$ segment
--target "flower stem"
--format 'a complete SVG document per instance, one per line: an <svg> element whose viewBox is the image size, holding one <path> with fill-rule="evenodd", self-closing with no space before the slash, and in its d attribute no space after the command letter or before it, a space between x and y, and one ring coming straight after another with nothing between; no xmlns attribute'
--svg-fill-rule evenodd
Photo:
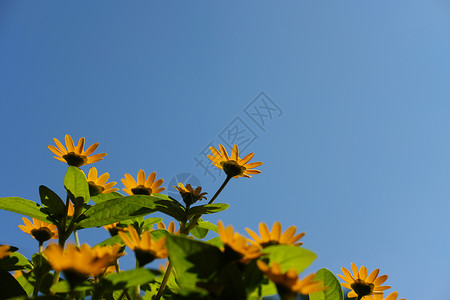
<svg viewBox="0 0 450 300"><path fill-rule="evenodd" d="M173 268L173 265L171 261L169 259L169 264L167 268L161 284L161 285L155 298L155 300L159 300L161 298L167 284L168 280L170 276L170 274Z"/></svg>
<svg viewBox="0 0 450 300"><path fill-rule="evenodd" d="M74 236L77 247L80 247L80 245L78 233L75 229L74 232Z"/></svg>
<svg viewBox="0 0 450 300"><path fill-rule="evenodd" d="M138 300L140 299L140 285L138 285L136 286L135 295L135 299L139 299ZM139 264L139 262L136 258L136 269L140 267Z"/></svg>

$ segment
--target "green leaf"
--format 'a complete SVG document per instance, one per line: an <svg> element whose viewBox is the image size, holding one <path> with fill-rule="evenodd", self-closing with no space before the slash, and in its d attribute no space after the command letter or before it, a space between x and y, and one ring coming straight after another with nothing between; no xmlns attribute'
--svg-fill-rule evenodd
<svg viewBox="0 0 450 300"><path fill-rule="evenodd" d="M197 226L193 228L190 232L193 236L199 239L203 239L207 235L208 231L207 229L202 228L198 226Z"/></svg>
<svg viewBox="0 0 450 300"><path fill-rule="evenodd" d="M197 226L202 228L210 230L216 233L218 233L218 229L217 225L214 224L208 221L204 221L201 219L200 219Z"/></svg>
<svg viewBox="0 0 450 300"><path fill-rule="evenodd" d="M2 259L0 259L0 270L9 271L27 269L31 269L32 267L31 263L30 263L26 257L21 254L17 252L12 252L9 256L5 257Z"/></svg>
<svg viewBox="0 0 450 300"><path fill-rule="evenodd" d="M215 246L219 248L224 246L224 245L221 240L220 237L215 237L207 241L208 244Z"/></svg>
<svg viewBox="0 0 450 300"><path fill-rule="evenodd" d="M54 222L51 218L45 211L45 209L35 202L21 198L17 197L5 197L0 199L0 209L6 210L24 215L44 221L48 223L54 224Z"/></svg>
<svg viewBox="0 0 450 300"><path fill-rule="evenodd" d="M202 219L199 219L196 226L190 231L196 238L201 239L205 238L209 230L211 230L214 232L218 233L218 229L216 225L207 221L203 221Z"/></svg>
<svg viewBox="0 0 450 300"><path fill-rule="evenodd" d="M42 184L39 188L39 192L42 204L47 207L48 211L58 220L65 216L65 205L61 198L54 192L50 189L43 185Z"/></svg>
<svg viewBox="0 0 450 300"><path fill-rule="evenodd" d="M165 213L179 220L184 218L185 214L179 203L153 196L141 195L131 195L133 196L122 197L99 203L94 205L84 212L84 214L81 218L78 225L83 228L96 227L102 226L142 216L158 211Z"/></svg>
<svg viewBox="0 0 450 300"><path fill-rule="evenodd" d="M215 203L211 204L207 204L193 207L189 209L189 216L206 214L210 214L219 212L225 210L229 207L229 205L225 203Z"/></svg>
<svg viewBox="0 0 450 300"><path fill-rule="evenodd" d="M71 288L68 281L64 280L65 281L60 281L50 287L50 291L53 293L67 293L71 291ZM74 287L74 291L80 292L83 291L88 291L92 290L94 286L91 282L87 281L82 281L84 282L79 283Z"/></svg>
<svg viewBox="0 0 450 300"><path fill-rule="evenodd" d="M102 193L95 196L91 197L91 200L95 203L99 203L110 200L124 197L123 195L117 192L113 192L109 193L103 194Z"/></svg>
<svg viewBox="0 0 450 300"><path fill-rule="evenodd" d="M89 189L88 183L85 175L80 169L74 166L69 166L66 174L64 180L64 185L73 203L77 204L80 203L88 203L90 198Z"/></svg>
<svg viewBox="0 0 450 300"><path fill-rule="evenodd" d="M328 287L326 290L310 294L310 300L343 300L344 298L343 291L341 285L339 281L333 273L326 269L322 267L316 274L314 279L317 281L323 281L324 286Z"/></svg>
<svg viewBox="0 0 450 300"><path fill-rule="evenodd" d="M99 285L99 288L104 291L111 291L115 290L124 289L144 284L152 281L156 276L160 274L158 271L151 270L143 268L135 269L118 273L114 273L106 275L101 281Z"/></svg>
<svg viewBox="0 0 450 300"><path fill-rule="evenodd" d="M181 288L187 288L196 289L198 281L206 284L212 276L218 272L224 264L223 253L217 248L208 244L183 237L175 236L169 236L167 239L167 243L171 260L176 270L177 282Z"/></svg>
<svg viewBox="0 0 450 300"><path fill-rule="evenodd" d="M118 244L125 245L125 244L119 235L114 235L116 236L111 237L100 243L95 246L102 246Z"/></svg>
<svg viewBox="0 0 450 300"><path fill-rule="evenodd" d="M244 281L247 293L248 294L249 294L262 284L262 283L264 279L264 275L257 266L256 261L258 260L254 260L247 264L243 272Z"/></svg>
<svg viewBox="0 0 450 300"><path fill-rule="evenodd" d="M0 270L0 299L5 299L15 297L24 296L26 297L27 295L25 291L22 287L12 275L6 271L2 270Z"/></svg>
<svg viewBox="0 0 450 300"><path fill-rule="evenodd" d="M272 263L274 261L280 264L282 271L285 272L291 269L295 269L299 274L303 271L316 259L317 255L313 252L304 248L296 246L290 245L273 245L275 246L270 246L264 249L263 252L268 254L267 256Z"/></svg>
<svg viewBox="0 0 450 300"><path fill-rule="evenodd" d="M96 204L87 209L79 219L78 224L79 227L84 228L97 227L111 224L117 222L127 220L152 213L156 210L146 207L143 203L149 200L149 196L134 195L136 196L133 196L118 198ZM134 198L134 201L133 201L129 198Z"/></svg>

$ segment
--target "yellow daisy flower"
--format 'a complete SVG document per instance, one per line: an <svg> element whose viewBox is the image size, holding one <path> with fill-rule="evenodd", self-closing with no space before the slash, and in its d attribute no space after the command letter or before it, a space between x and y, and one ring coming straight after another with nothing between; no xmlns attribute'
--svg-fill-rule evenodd
<svg viewBox="0 0 450 300"><path fill-rule="evenodd" d="M303 244L302 242L296 242L300 239L306 234L304 233L300 233L295 235L296 230L296 226L292 226L287 229L282 235L281 232L281 225L279 222L275 222L272 228L272 232L269 231L268 226L264 223L259 223L259 230L261 237L258 236L255 232L248 228L245 229L251 237L254 239L249 241L254 245L258 245L262 247L267 247L271 245L286 244L299 246Z"/></svg>
<svg viewBox="0 0 450 300"><path fill-rule="evenodd" d="M163 237L154 242L149 231L143 232L140 238L135 228L129 224L128 229L130 236L123 232L117 232L127 246L135 252L136 258L138 260L139 266L143 266L157 258L164 258L168 257L168 251L166 247L166 239Z"/></svg>
<svg viewBox="0 0 450 300"><path fill-rule="evenodd" d="M33 218L32 217L33 223L26 218L24 216L22 219L25 225L18 225L19 228L24 232L29 234L35 238L40 244L50 239L58 239L58 230L56 225L50 224L40 220Z"/></svg>
<svg viewBox="0 0 450 300"><path fill-rule="evenodd" d="M235 178L242 177L252 177L249 175L262 173L260 171L253 168L255 168L262 165L262 162L258 162L248 163L254 157L254 152L249 154L243 158L239 158L239 153L238 146L234 145L232 149L231 156L228 156L227 152L223 145L219 144L220 153L215 147L209 147L213 155L207 155L210 160L211 160L213 165L220 169L223 169L227 176L231 176Z"/></svg>
<svg viewBox="0 0 450 300"><path fill-rule="evenodd" d="M175 224L172 220L169 224L167 228L166 227L165 225L162 221L157 224L158 228L158 229L162 229L166 230L171 234L175 235L179 235L180 234L180 230L179 228L177 232L175 232Z"/></svg>
<svg viewBox="0 0 450 300"><path fill-rule="evenodd" d="M260 250L262 249L257 246L249 244L248 239L236 232L235 234L233 227L230 224L226 229L223 224L220 220L218 223L218 230L220 238L223 244L225 244L225 254L230 254L230 257L239 261L246 264L252 260L259 257L263 255Z"/></svg>
<svg viewBox="0 0 450 300"><path fill-rule="evenodd" d="M84 244L79 248L72 244L68 245L64 250L59 245L51 244L44 250L44 254L55 271L63 271L68 280L77 276L84 278L91 276L96 276L104 272L105 268L111 265L119 257L123 255L120 251L122 246L118 245L91 248L86 244Z"/></svg>
<svg viewBox="0 0 450 300"><path fill-rule="evenodd" d="M202 193L201 194L202 188L203 187L199 186L195 189L194 190L190 184L187 184L185 187L181 182L177 185L179 186L174 186L179 192L182 197L183 201L185 202L187 206L189 206L196 202L200 200L200 202L203 198L207 199L204 195L208 194L206 192Z"/></svg>
<svg viewBox="0 0 450 300"><path fill-rule="evenodd" d="M276 284L278 292L283 299L295 299L298 293L305 295L316 292L321 291L327 289L323 285L323 281L314 281L315 274L311 274L300 280L299 275L295 269L291 269L286 272L282 272L281 268L279 264L273 261L271 268L263 261L259 260L257 263L258 268L272 281Z"/></svg>
<svg viewBox="0 0 450 300"><path fill-rule="evenodd" d="M0 245L0 259L4 258L8 256L12 253L11 248L9 245Z"/></svg>
<svg viewBox="0 0 450 300"><path fill-rule="evenodd" d="M78 167L96 162L101 160L108 154L103 153L91 155L96 149L100 143L95 143L89 147L86 151L84 151L85 137L80 138L76 147L70 135L65 135L65 141L67 149L62 144L58 139L54 138L54 141L57 146L49 145L48 148L55 154L54 158L63 162L66 162L70 165Z"/></svg>
<svg viewBox="0 0 450 300"><path fill-rule="evenodd" d="M390 294L385 298L384 299L383 294L375 294L371 296L368 296L362 298L365 300L396 300L398 296L398 292L396 291ZM398 299L401 300L407 300L404 298L402 299Z"/></svg>
<svg viewBox="0 0 450 300"><path fill-rule="evenodd" d="M152 172L146 179L145 173L142 169L138 171L137 179L137 183L134 179L130 174L125 174L125 178L121 179L122 182L126 188L123 189L127 194L132 195L151 195L155 193L159 193L166 189L160 187L164 181L163 179L158 179L160 180L155 181L156 177L156 172Z"/></svg>
<svg viewBox="0 0 450 300"><path fill-rule="evenodd" d="M98 176L98 172L96 168L95 167L91 167L88 174L87 179L89 187L90 196L95 196L99 194L104 193L104 194L113 192L119 190L118 188L114 188L112 187L118 183L116 182L111 182L107 183L108 180L110 176L109 173L103 173L102 175Z"/></svg>
<svg viewBox="0 0 450 300"><path fill-rule="evenodd" d="M344 275L336 274L346 282L340 284L351 290L347 296L351 298L357 297L357 300L361 300L364 296L368 296L374 294L382 294L384 290L389 289L391 286L381 286L387 279L389 275L383 275L378 277L379 269L376 269L368 275L367 268L362 265L359 271L355 264L351 263L353 275L345 268L341 268Z"/></svg>

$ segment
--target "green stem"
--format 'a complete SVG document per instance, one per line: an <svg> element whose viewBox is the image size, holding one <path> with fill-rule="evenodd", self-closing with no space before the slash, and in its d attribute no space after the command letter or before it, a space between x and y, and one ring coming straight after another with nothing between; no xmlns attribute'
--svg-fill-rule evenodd
<svg viewBox="0 0 450 300"><path fill-rule="evenodd" d="M171 261L169 259L169 264L167 268L161 284L161 285L155 298L155 300L159 300L162 296L168 281L171 272L173 268L173 265ZM181 233L181 230L180 231Z"/></svg>
<svg viewBox="0 0 450 300"><path fill-rule="evenodd" d="M135 299L139 300L140 298L140 285L138 285L136 286L135 295ZM136 258L136 269L140 267L139 264L138 260Z"/></svg>
<svg viewBox="0 0 450 300"><path fill-rule="evenodd" d="M208 204L212 204L214 201L225 187L232 177L231 176L227 176L220 188L217 191L208 203ZM189 223L187 227L184 232L184 234L189 234L190 230L192 230L195 226L198 220L200 219L201 215L196 215Z"/></svg>
<svg viewBox="0 0 450 300"><path fill-rule="evenodd" d="M80 247L79 237L78 236L78 232L75 230L73 231L75 240L77 247Z"/></svg>
<svg viewBox="0 0 450 300"><path fill-rule="evenodd" d="M42 266L42 256L43 246L43 242L39 242L38 250L39 254L39 265L37 266L35 266L35 271L37 267L37 275L35 272L36 280L33 292L33 297L36 298L37 298L41 282L40 270Z"/></svg>

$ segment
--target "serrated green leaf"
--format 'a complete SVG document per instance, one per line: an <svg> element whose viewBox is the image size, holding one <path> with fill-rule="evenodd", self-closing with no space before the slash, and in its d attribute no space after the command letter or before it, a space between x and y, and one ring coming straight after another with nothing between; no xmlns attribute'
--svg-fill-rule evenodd
<svg viewBox="0 0 450 300"><path fill-rule="evenodd" d="M218 248L202 242L178 236L169 236L167 239L167 243L171 260L176 270L177 282L181 288L189 288L194 289L197 287L197 283L202 282L206 283L211 277L219 271L224 264L223 254Z"/></svg>
<svg viewBox="0 0 450 300"><path fill-rule="evenodd" d="M64 280L65 281L60 281L50 287L50 291L53 293L67 293L71 291L71 288L68 281ZM79 292L92 290L94 287L92 283L88 281L82 281L84 282L79 283L74 287L73 291Z"/></svg>
<svg viewBox="0 0 450 300"><path fill-rule="evenodd" d="M304 248L292 245L275 245L264 248L263 252L268 255L264 257L268 257L270 262L277 262L280 266L284 273L290 269L295 269L299 273L303 272L316 258L318 256L313 252Z"/></svg>
<svg viewBox="0 0 450 300"><path fill-rule="evenodd" d="M110 192L112 193L108 193L104 194L102 193L95 196L91 197L91 200L95 203L99 203L110 200L124 197L123 195L117 192Z"/></svg>
<svg viewBox="0 0 450 300"><path fill-rule="evenodd" d="M64 216L65 214L65 205L61 198L54 192L50 189L47 187L43 185L42 184L39 188L39 193L41 201L42 204L47 207L48 211L58 220Z"/></svg>
<svg viewBox="0 0 450 300"><path fill-rule="evenodd" d="M50 216L46 213L44 208L37 203L30 200L28 200L18 197L5 197L0 199L0 209L6 210L24 215L44 221L48 223L54 224L54 222Z"/></svg>
<svg viewBox="0 0 450 300"><path fill-rule="evenodd" d="M83 228L96 227L107 225L117 222L131 219L149 214L158 211L165 213L176 218L184 219L184 210L177 204L174 201L162 199L154 196L138 195L134 195L132 196L122 197L99 203L94 205L84 212L83 216L80 219L78 225Z"/></svg>
<svg viewBox="0 0 450 300"><path fill-rule="evenodd" d="M31 263L29 262L27 258L20 253L18 252L14 252L9 255L9 256L5 257L2 259L0 259L0 270L9 271L27 269L31 269L32 267Z"/></svg>
<svg viewBox="0 0 450 300"><path fill-rule="evenodd" d="M124 289L147 283L152 281L160 272L143 268L140 268L131 270L117 273L108 274L104 277L99 284L99 288L103 291L111 291L115 290Z"/></svg>
<svg viewBox="0 0 450 300"><path fill-rule="evenodd" d="M81 203L88 204L90 197L89 190L89 186L85 175L80 169L74 166L69 166L66 174L64 180L64 185L73 203Z"/></svg>
<svg viewBox="0 0 450 300"><path fill-rule="evenodd" d="M225 203L215 203L211 204L207 204L193 207L189 209L189 216L206 214L210 214L219 212L225 210L229 207L229 205Z"/></svg>
<svg viewBox="0 0 450 300"><path fill-rule="evenodd" d="M79 227L84 228L97 227L111 224L116 222L123 221L156 212L142 204L147 201L149 196L135 196L118 198L96 204L87 209L79 219L78 224ZM130 201L130 197L135 197L134 201Z"/></svg>
<svg viewBox="0 0 450 300"><path fill-rule="evenodd" d="M148 218L143 221L142 226L142 230L145 231L149 231L153 229L153 225L158 223L162 221L164 219L156 217L154 218Z"/></svg>
<svg viewBox="0 0 450 300"><path fill-rule="evenodd" d="M326 290L310 294L310 300L343 300L344 298L342 287L339 281L333 273L326 269L322 267L316 274L314 279L317 281L322 281L324 286L328 287Z"/></svg>

